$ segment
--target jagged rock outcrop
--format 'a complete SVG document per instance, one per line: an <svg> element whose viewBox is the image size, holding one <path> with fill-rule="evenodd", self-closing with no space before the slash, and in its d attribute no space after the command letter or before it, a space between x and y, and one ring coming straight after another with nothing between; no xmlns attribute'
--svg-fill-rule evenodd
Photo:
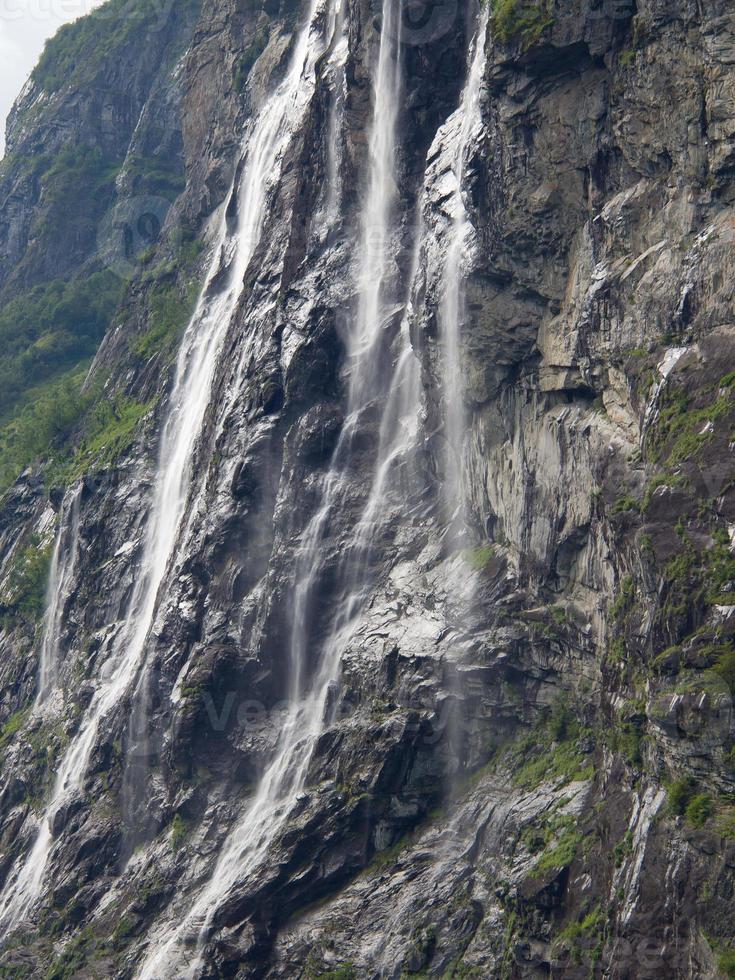
<svg viewBox="0 0 735 980"><path fill-rule="evenodd" d="M48 814L54 772L74 750L115 665L140 576L181 332L209 267L208 302L226 291L232 230L242 218L241 176L261 110L285 76L307 12L301 5L216 0L194 21L193 6L171 14L159 36L135 30L114 68L143 128L115 127L115 157L176 157L187 177L150 250L132 257L129 285L94 362L126 428L91 439L86 417L71 434L72 464L60 486L53 466L26 472L2 498L2 771L0 775L0 924L24 863L50 818L48 860L36 898L6 933L0 962L16 976L179 976L192 964L198 977L730 977L735 866L733 455L733 153L735 149L735 16L726 1L493 2L484 35L479 126L467 136L461 202L473 235L464 262L459 347L467 524L459 545L450 532L447 492L445 267L458 198L452 186L462 93L481 10L459 4L419 21L407 10L395 59L400 95L385 234L366 219L376 158L374 104L391 18L367 0L314 6L312 35L323 40L292 135L283 144L232 319L227 325L192 461L185 514L162 579L140 673L101 720L77 789ZM80 238L46 211L44 186L18 162L21 148L50 144L46 104L88 142L104 139L97 82L48 94L39 79L16 109L1 200L5 292L99 258L96 204L78 208L94 235ZM306 765L303 783L273 811L262 861L231 844L257 806L291 716L295 648L305 678L321 677L327 650L339 653L318 735L285 760ZM38 614L40 569L75 494L80 516L58 638L59 688L33 709L44 625ZM365 249L382 248L375 396L356 403L354 324L365 305ZM203 922L189 919L226 854L239 869ZM154 952L170 945L176 958L144 974ZM316 525L319 557L305 576L303 561ZM139 193L124 164L114 193Z"/></svg>

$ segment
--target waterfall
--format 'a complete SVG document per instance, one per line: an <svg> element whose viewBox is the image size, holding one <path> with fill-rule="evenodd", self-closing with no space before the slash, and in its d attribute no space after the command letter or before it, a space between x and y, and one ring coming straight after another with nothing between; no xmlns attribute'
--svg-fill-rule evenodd
<svg viewBox="0 0 735 980"><path fill-rule="evenodd" d="M332 76L331 83L332 95L327 132L327 164L326 181L327 191L324 210L325 214L324 226L327 233L331 233L339 222L342 185L339 164L341 158L340 145L341 124L344 117L347 83L346 71L349 46L346 34L346 16L345 5L348 0L337 0L331 33L334 38L334 50L328 66Z"/></svg>
<svg viewBox="0 0 735 980"><path fill-rule="evenodd" d="M192 457L201 434L221 349L241 294L245 272L260 238L268 192L278 184L280 163L291 136L301 120L309 100L309 85L303 83L306 75L313 81L316 61L322 49L319 39L319 0L314 0L305 28L299 32L286 76L255 118L244 143L244 162L231 194L237 205L237 227L230 229L225 208L209 274L181 344L160 447L153 497L145 532L138 579L123 622L116 636L101 680L78 731L60 763L51 797L40 823L34 845L25 859L11 872L0 900L0 937L7 934L29 910L39 895L52 843L50 822L72 795L80 792L101 724L128 694L143 665L147 637L154 619L159 591L171 562L185 512L192 479Z"/></svg>
<svg viewBox="0 0 735 980"><path fill-rule="evenodd" d="M71 496L67 511L66 499L60 510L59 524L50 567L38 673L38 688L34 709L43 709L57 686L61 634L64 610L74 578L79 550L80 505L82 489L81 484ZM51 841L51 833L48 821L43 820L30 851L11 884L12 890L6 885L0 904L0 937L6 934L27 912L40 891Z"/></svg>
<svg viewBox="0 0 735 980"><path fill-rule="evenodd" d="M59 525L53 552L46 595L46 607L39 661L37 697L35 707L43 706L57 684L59 652L64 610L73 580L78 556L80 499L82 489L81 485L72 493L67 515L66 497L60 510Z"/></svg>
<svg viewBox="0 0 735 980"><path fill-rule="evenodd" d="M399 62L401 5L384 0L380 48L374 83L373 119L369 143L370 172L367 195L363 209L357 272L359 299L355 328L349 334L349 353L352 363L349 400L351 409L360 408L376 395L380 382L379 344L383 326L383 300L389 272L389 249L393 210L398 196L394 173L395 130L400 102L400 71Z"/></svg>
<svg viewBox="0 0 735 980"><path fill-rule="evenodd" d="M448 695L443 706L441 723L447 761L444 777L446 798L450 800L463 770L466 727L461 714L466 697L461 671L456 667L466 653L465 638L474 614L473 604L480 574L471 568L460 551L470 535L463 476L463 460L468 424L464 401L465 386L461 341L462 330L467 321L464 284L476 250L475 232L465 205L467 164L482 126L481 91L486 60L485 43L489 13L486 3L479 13L476 32L469 46L465 80L457 108L437 131L428 155L420 206L424 227L420 264L427 285L423 319L428 323L435 312L438 340L435 367L442 399L443 439L437 462L440 475L439 516L444 529L446 600L444 608L445 644L450 654L444 661L443 685Z"/></svg>
<svg viewBox="0 0 735 980"><path fill-rule="evenodd" d="M261 778L256 793L225 840L210 877L181 922L172 924L142 965L138 980L155 980L182 976L183 945L196 935L197 952L185 975L196 976L202 965L215 914L225 898L237 887L242 887L261 864L303 792L315 746L329 719L330 694L338 680L341 657L364 594L368 570L364 557L388 482L387 473L413 439L411 423L417 416L419 368L410 346L405 319L400 336L402 350L388 379L380 377L385 296L389 285L389 246L394 218L396 190L393 167L400 81L398 29L399 9L391 0L384 0L381 39L373 92L373 118L369 147L369 178L358 247L358 304L349 340L350 379L347 415L323 483L321 503L303 534L293 581L289 689L289 706L280 730L276 749ZM339 560L341 576L346 585L344 598L339 604L316 666L306 673L311 617L323 559L323 547L329 520L340 503L354 436L366 406L382 394L386 399L374 475L357 533Z"/></svg>
<svg viewBox="0 0 735 980"><path fill-rule="evenodd" d="M474 238L474 230L467 213L463 195L467 158L477 134L482 128L481 105L481 87L485 64L485 40L490 4L484 4L478 27L471 49L469 68L459 107L438 136L452 157L449 169L453 179L453 188L449 205L451 219L441 286L441 296L438 313L440 339L443 350L442 390L445 414L444 501L450 526L450 533L455 542L461 540L466 525L462 470L462 460L467 424L463 393L465 387L462 374L461 329L465 315L464 300L464 280Z"/></svg>

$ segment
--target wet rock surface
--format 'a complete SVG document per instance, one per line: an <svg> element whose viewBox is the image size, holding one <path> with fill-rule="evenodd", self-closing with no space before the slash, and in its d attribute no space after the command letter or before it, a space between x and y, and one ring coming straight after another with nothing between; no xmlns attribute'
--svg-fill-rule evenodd
<svg viewBox="0 0 735 980"><path fill-rule="evenodd" d="M420 425L414 450L396 458L369 553L369 587L341 651L341 668L301 795L259 868L235 884L211 920L200 977L726 977L735 879L733 725L733 479L735 16L726 2L651 1L554 3L537 34L502 36L491 17L481 95L482 123L468 150L464 198L473 232L460 348L467 433L460 453L471 517L461 548L452 545L442 495L445 446L442 344L438 324L449 223L447 181L476 10L461 9L437 39L404 37L396 178L398 201L390 247L391 304L383 318L384 371L397 359L404 322L421 369ZM344 64L324 55L301 128L291 143L221 356L196 458L187 515L147 642L148 675L103 719L81 792L52 815L50 860L39 903L5 940L0 960L11 976L134 977L171 922L183 921L274 753L288 700L294 571L345 421L350 383L347 335L359 292L355 277L381 14L378 3L347 3ZM56 767L105 677L135 584L172 372L170 348L139 357L133 344L148 329L159 267L178 262L176 236L161 236L154 259L137 270L96 361L112 385L151 405L133 443L115 460L52 492L39 474L28 471L2 499L0 878L11 888L14 863L31 849ZM174 73L156 74L167 35L139 37L122 71L152 134L161 120L188 179L167 220L195 227L205 265L247 127L284 72L301 7L216 0L180 42ZM42 621L18 610L17 556L53 541L62 501L80 492L79 556L64 605L59 688L40 717L33 706ZM306 649L312 672L349 584L344 567L373 484L383 405L370 404L359 417L337 509L324 536ZM5 288L57 274L77 253L27 229L44 219L43 197L25 169L0 200ZM9 150L51 137L32 115L33 93L16 110ZM97 96L59 96L58 118ZM78 116L85 141L101 132L98 116ZM140 137L114 127L124 152ZM342 92L334 141L334 92Z"/></svg>

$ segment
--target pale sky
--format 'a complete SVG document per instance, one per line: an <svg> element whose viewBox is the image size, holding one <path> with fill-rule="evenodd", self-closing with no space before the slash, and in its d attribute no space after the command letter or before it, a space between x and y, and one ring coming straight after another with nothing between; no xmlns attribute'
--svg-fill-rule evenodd
<svg viewBox="0 0 735 980"><path fill-rule="evenodd" d="M63 23L74 20L100 5L103 0L0 0L0 158L4 152L6 118L11 107L42 52L45 40L54 34Z"/></svg>

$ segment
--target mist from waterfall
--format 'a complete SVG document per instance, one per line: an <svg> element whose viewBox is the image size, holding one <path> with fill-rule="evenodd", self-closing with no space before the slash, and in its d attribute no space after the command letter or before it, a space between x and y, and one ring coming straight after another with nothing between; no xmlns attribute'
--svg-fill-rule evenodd
<svg viewBox="0 0 735 980"><path fill-rule="evenodd" d="M50 823L63 805L81 790L100 726L128 694L143 665L148 635L154 619L159 592L173 557L190 490L192 458L202 431L221 348L242 291L244 276L262 230L267 194L278 182L281 156L308 103L310 84L305 84L305 75L313 80L316 60L322 49L318 19L320 0L315 0L304 28L300 29L286 77L258 114L244 142L244 163L231 193L237 205L237 226L230 230L225 207L210 269L193 315L182 340L160 446L157 470L137 580L124 620L112 641L100 682L80 726L59 765L53 791L39 825L34 845L9 875L0 900L0 937L8 933L28 912L39 895L52 843Z"/></svg>

